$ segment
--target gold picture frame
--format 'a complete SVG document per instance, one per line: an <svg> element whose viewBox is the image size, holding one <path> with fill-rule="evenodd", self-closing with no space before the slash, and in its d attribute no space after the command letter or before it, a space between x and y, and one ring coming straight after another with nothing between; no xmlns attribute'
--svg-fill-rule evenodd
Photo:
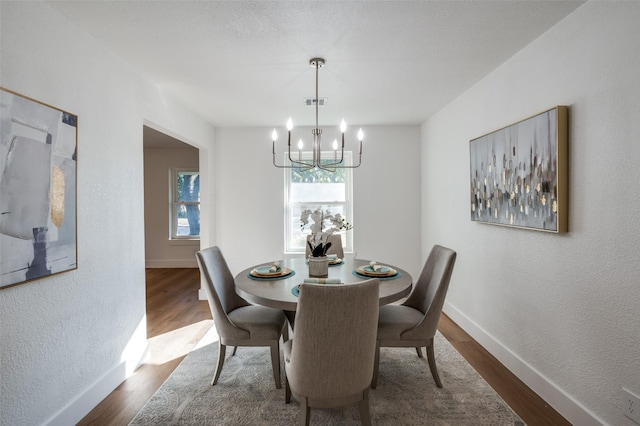
<svg viewBox="0 0 640 426"><path fill-rule="evenodd" d="M568 108L564 106L557 106L548 110L470 141L470 210L471 220L476 222L557 233L568 233Z"/></svg>

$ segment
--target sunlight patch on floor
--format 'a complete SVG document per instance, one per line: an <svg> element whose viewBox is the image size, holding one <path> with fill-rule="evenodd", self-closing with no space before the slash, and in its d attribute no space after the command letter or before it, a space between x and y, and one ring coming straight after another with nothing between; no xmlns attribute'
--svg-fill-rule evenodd
<svg viewBox="0 0 640 426"><path fill-rule="evenodd" d="M213 326L213 320L205 320L153 337L149 339L150 355L145 364L154 365L164 364L173 360L187 355L190 351L199 346L203 336L212 334L207 332L211 329L216 330ZM213 333L215 337L208 337L210 343L217 340L217 333Z"/></svg>

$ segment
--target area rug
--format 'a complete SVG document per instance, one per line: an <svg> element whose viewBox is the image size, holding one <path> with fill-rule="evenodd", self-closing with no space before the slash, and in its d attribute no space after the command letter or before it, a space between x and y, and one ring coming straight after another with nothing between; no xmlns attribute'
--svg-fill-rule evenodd
<svg viewBox="0 0 640 426"><path fill-rule="evenodd" d="M284 402L284 378L282 390L275 389L268 348L239 347L235 356L231 356L231 350L227 349L227 356L218 384L210 386L217 358L217 336L213 327L189 354L131 422L131 426L182 425L291 425L296 423L299 405L293 398L289 405ZM434 345L437 365L443 385L442 389L436 387L429 370L426 358L418 358L415 350L404 348L381 348L378 387L369 393L371 417L375 425L524 425L524 423L439 332ZM341 409L329 410L311 409L310 425L360 425L359 412L355 404Z"/></svg>

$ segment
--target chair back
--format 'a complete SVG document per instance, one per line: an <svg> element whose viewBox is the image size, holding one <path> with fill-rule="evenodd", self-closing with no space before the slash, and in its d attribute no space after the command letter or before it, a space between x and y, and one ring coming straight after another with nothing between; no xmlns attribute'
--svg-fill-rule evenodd
<svg viewBox="0 0 640 426"><path fill-rule="evenodd" d="M422 335L426 334L434 337L435 334L457 255L455 251L438 245L434 245L412 292L403 304L418 310L424 313L425 317L421 323L415 328L404 333L416 332Z"/></svg>
<svg viewBox="0 0 640 426"><path fill-rule="evenodd" d="M227 314L236 309L250 304L235 292L235 286L233 277L229 269L226 261L219 247L215 246L197 252L196 256L201 273L204 278L205 287L210 307L216 328L220 336L224 338L248 338L248 332L238 328L228 320Z"/></svg>
<svg viewBox="0 0 640 426"><path fill-rule="evenodd" d="M341 234L332 234L327 237L327 242L331 242L331 245L328 250L326 254L335 254L339 259L344 259L344 251L342 243ZM305 253L305 257L309 257L311 253L310 247L306 243ZM307 235L307 241L310 241L311 235Z"/></svg>
<svg viewBox="0 0 640 426"><path fill-rule="evenodd" d="M361 392L371 384L375 354L379 305L379 279L372 279L357 284L343 285L301 284L293 337L293 345L290 358L291 366L286 372L292 390L307 397L321 399L340 398Z"/></svg>

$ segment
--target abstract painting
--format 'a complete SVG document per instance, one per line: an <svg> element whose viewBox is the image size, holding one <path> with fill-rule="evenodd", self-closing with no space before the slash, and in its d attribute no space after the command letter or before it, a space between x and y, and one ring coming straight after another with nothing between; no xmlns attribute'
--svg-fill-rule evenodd
<svg viewBox="0 0 640 426"><path fill-rule="evenodd" d="M566 106L559 106L524 120L470 141L470 205L471 221L559 233L568 232L567 210L568 182L567 163L568 115Z"/></svg>
<svg viewBox="0 0 640 426"><path fill-rule="evenodd" d="M77 268L76 212L77 130L77 116L0 87L0 289Z"/></svg>

